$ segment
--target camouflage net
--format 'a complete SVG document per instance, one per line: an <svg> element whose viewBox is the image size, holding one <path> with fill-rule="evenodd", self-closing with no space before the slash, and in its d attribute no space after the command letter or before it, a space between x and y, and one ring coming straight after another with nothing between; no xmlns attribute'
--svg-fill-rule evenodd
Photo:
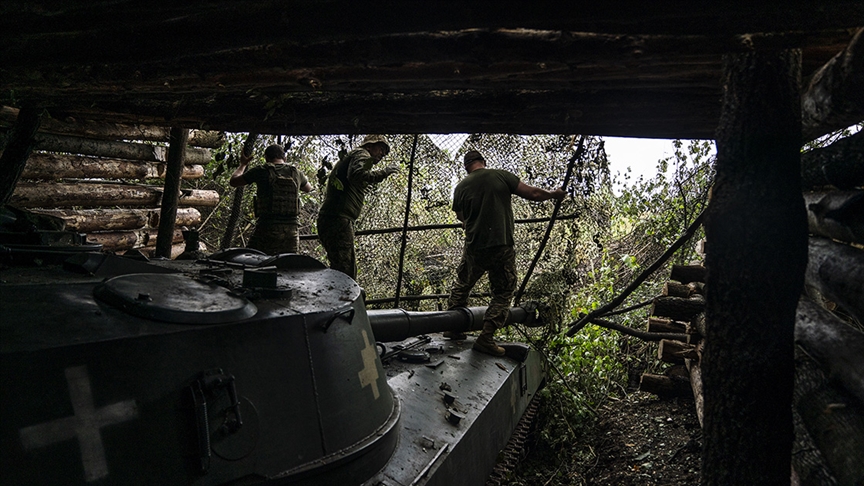
<svg viewBox="0 0 864 486"><path fill-rule="evenodd" d="M378 166L383 167L393 161L398 162L402 170L369 190L363 211L356 224L357 237L358 281L366 291L370 306L391 307L398 294L401 307L414 310L436 310L444 306L460 258L465 236L451 208L453 189L465 175L461 157L469 150L480 150L490 167L510 170L527 184L553 189L562 185L569 161L574 157L581 136L533 135L450 134L446 135L387 135L392 150ZM591 239L581 237L585 227L596 233L609 219L611 210L589 196L608 184L608 168L601 140L586 136L584 154L575 161L567 198L563 202L548 243L537 264L522 300L542 300L549 306L548 311L560 318L567 310L567 289L577 282L579 269L597 248ZM300 251L327 263L326 255L316 237L315 219L324 196L324 178L343 152L354 148L362 139L363 135L343 136L330 135L301 137L261 137L256 145L256 154L260 155L267 144L276 143L285 146L289 163L296 164L307 176L315 189L311 194L301 194ZM520 283L539 247L554 208L554 200L538 203L513 197L513 207L516 220L515 240ZM230 210L232 192L213 180L230 176L245 135L237 133L224 152L217 153L207 188L216 189L223 194L221 202L202 227L201 238L210 250L218 248ZM248 188L244 194L244 205L231 246L245 246L253 228L251 201L254 189ZM478 293L488 293L488 281L484 276L474 289ZM406 210L409 206L404 256L400 259ZM477 297L469 305L486 305L486 298ZM409 188L409 167L414 167ZM411 296L438 296L418 299Z"/></svg>

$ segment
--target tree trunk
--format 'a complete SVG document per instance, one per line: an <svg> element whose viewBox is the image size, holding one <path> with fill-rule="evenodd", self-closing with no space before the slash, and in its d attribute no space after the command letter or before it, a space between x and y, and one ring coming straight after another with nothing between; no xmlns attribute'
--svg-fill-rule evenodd
<svg viewBox="0 0 864 486"><path fill-rule="evenodd" d="M809 241L809 257L805 279L807 285L816 289L826 298L838 304L860 322L864 322L864 250L823 238L811 237Z"/></svg>
<svg viewBox="0 0 864 486"><path fill-rule="evenodd" d="M697 359L685 359L685 365L689 371L691 388L693 394L697 416L701 427L704 427L704 396L700 361Z"/></svg>
<svg viewBox="0 0 864 486"><path fill-rule="evenodd" d="M808 226L811 233L850 243L864 244L864 191L860 190L848 191L813 192L804 194L805 203L808 210ZM864 168L864 160L860 164Z"/></svg>
<svg viewBox="0 0 864 486"><path fill-rule="evenodd" d="M831 381L842 387L859 400L864 407L864 333L838 319L835 315L808 299L801 299L798 306L795 327L795 342L817 362L826 373Z"/></svg>
<svg viewBox="0 0 864 486"><path fill-rule="evenodd" d="M184 163L185 151L188 139L189 129L173 128L171 129L165 181L159 224L156 252L157 257L171 258L171 244L170 237L174 232L174 228L178 204L182 169Z"/></svg>
<svg viewBox="0 0 864 486"><path fill-rule="evenodd" d="M705 299L700 295L695 295L689 298L673 297L658 297L654 299L650 313L651 316L667 317L673 320L688 321L697 314L705 310Z"/></svg>
<svg viewBox="0 0 864 486"><path fill-rule="evenodd" d="M670 275L670 279L680 282L682 284L687 284L691 282L705 282L706 280L707 271L705 267L701 265L673 265Z"/></svg>
<svg viewBox="0 0 864 486"><path fill-rule="evenodd" d="M707 277L705 346L701 364L705 410L702 485L759 484L790 484L792 436L793 330L798 298L802 291L807 255L807 228L800 181L801 114L799 89L801 56L799 51L759 51L723 55L723 108L717 135L716 177L705 227L710 248L706 257Z"/></svg>
<svg viewBox="0 0 864 486"><path fill-rule="evenodd" d="M59 208L79 206L90 207L116 206L157 207L161 201L162 189L156 186L134 185L103 183L38 183L19 183L10 201L13 205L24 208ZM207 190L183 190L180 197L180 204L184 206L205 207L212 207L218 204L219 197L218 192Z"/></svg>
<svg viewBox="0 0 864 486"><path fill-rule="evenodd" d="M102 178L107 179L164 179L166 164L157 162L141 162L119 159L112 159L65 155L49 153L36 153L30 155L21 177L23 179L35 179L50 180L79 178L84 179ZM188 180L204 177L204 167L200 165L184 165L182 174L182 178Z"/></svg>
<svg viewBox="0 0 864 486"><path fill-rule="evenodd" d="M812 76L808 87L801 100L801 109L803 117L802 129L806 139L813 139L836 130L845 128L864 119L864 49L864 28L860 28L845 49L839 53Z"/></svg>
<svg viewBox="0 0 864 486"><path fill-rule="evenodd" d="M103 141L60 135L37 133L36 138L36 149L44 151L69 153L75 155L86 155L102 157L161 162L166 162L168 148L163 146L115 141ZM185 152L186 156L185 160L188 165L206 165L211 159L209 149L191 148L186 147Z"/></svg>
<svg viewBox="0 0 864 486"><path fill-rule="evenodd" d="M0 158L0 206L4 205L13 198L13 194L26 162L33 148L35 141L35 137L39 128L42 116L42 110L35 107L25 107L20 117L16 121L13 129L9 136L7 144Z"/></svg>

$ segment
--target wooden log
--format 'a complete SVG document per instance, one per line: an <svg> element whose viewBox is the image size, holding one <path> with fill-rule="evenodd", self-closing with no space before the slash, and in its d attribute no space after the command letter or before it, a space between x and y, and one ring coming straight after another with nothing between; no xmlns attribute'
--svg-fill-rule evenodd
<svg viewBox="0 0 864 486"><path fill-rule="evenodd" d="M664 397L681 396L692 396L692 391L689 380L678 376L668 376L644 373L642 373L640 380L639 390L642 391Z"/></svg>
<svg viewBox="0 0 864 486"><path fill-rule="evenodd" d="M801 155L802 189L810 190L827 186L833 186L840 189L853 189L864 184L864 132L860 131L852 135L841 139L828 146L808 151Z"/></svg>
<svg viewBox="0 0 864 486"><path fill-rule="evenodd" d="M648 332L669 333L686 333L687 329L686 323L663 318L653 317L649 317L647 328Z"/></svg>
<svg viewBox="0 0 864 486"><path fill-rule="evenodd" d="M695 294L704 295L705 293L704 289L705 285L703 282L691 282L687 284L687 285L690 290L691 295Z"/></svg>
<svg viewBox="0 0 864 486"><path fill-rule="evenodd" d="M860 322L864 322L864 250L827 239L818 237L810 237L809 242L809 258L805 278L806 284L817 290L826 298L836 303Z"/></svg>
<svg viewBox="0 0 864 486"><path fill-rule="evenodd" d="M795 342L824 369L829 379L845 389L859 400L864 407L864 333L845 323L831 313L812 301L802 298L797 309L795 327Z"/></svg>
<svg viewBox="0 0 864 486"><path fill-rule="evenodd" d="M156 186L102 183L19 183L10 201L14 205L24 208L62 208L78 206L87 207L120 206L155 207L161 202L162 189ZM219 197L218 192L209 190L182 190L180 197L180 205L195 207L212 207L218 204Z"/></svg>
<svg viewBox="0 0 864 486"><path fill-rule="evenodd" d="M658 357L661 361L678 364L684 364L684 359L693 359L698 360L699 356L696 350L696 345L690 344L675 340L664 339L659 342L658 351Z"/></svg>
<svg viewBox="0 0 864 486"><path fill-rule="evenodd" d="M842 129L859 122L864 118L864 83L864 28L860 28L844 50L837 54L811 77L809 84L801 99L802 131L805 138L813 139L836 130Z"/></svg>
<svg viewBox="0 0 864 486"><path fill-rule="evenodd" d="M148 125L123 124L89 120L61 120L45 117L39 131L52 134L67 135L100 140L131 140L167 142L169 138L170 128ZM191 130L188 144L192 146L210 148L219 148L225 141L225 133L220 131L202 130ZM7 128L13 125L19 113L17 108L6 106L0 106L0 127Z"/></svg>
<svg viewBox="0 0 864 486"><path fill-rule="evenodd" d="M183 226L190 227L196 227L201 225L202 219L201 213L197 208L191 207L186 207L184 208L178 208L175 221L175 225L179 227ZM158 211L151 211L149 215L149 226L154 227L158 227L160 214Z"/></svg>
<svg viewBox="0 0 864 486"><path fill-rule="evenodd" d="M147 225L151 211L140 209L93 209L87 210L77 209L39 209L32 212L40 213L62 218L66 223L66 230L88 233L90 232L101 231L139 229Z"/></svg>
<svg viewBox="0 0 864 486"><path fill-rule="evenodd" d="M667 296L680 297L685 298L690 296L691 290L687 285L675 282L665 282L662 292L662 295Z"/></svg>
<svg viewBox="0 0 864 486"><path fill-rule="evenodd" d="M28 159L21 177L23 179L34 179L51 180L77 178L132 179L164 179L166 164L158 162L144 162L119 159L96 158L85 156L78 156L49 153L32 153ZM204 167L200 165L184 165L182 174L182 178L186 180L197 179L204 176Z"/></svg>
<svg viewBox="0 0 864 486"><path fill-rule="evenodd" d="M144 241L142 247L156 247L159 236L158 235L158 229L148 228L143 231ZM183 234L181 229L174 229L171 235L170 244L174 244L184 242Z"/></svg>
<svg viewBox="0 0 864 486"><path fill-rule="evenodd" d="M704 399L702 381L701 367L699 359L685 359L685 365L689 372L691 388L693 394L697 416L701 427L703 426L704 408ZM700 343L697 347L697 354L701 355L701 350L702 344Z"/></svg>
<svg viewBox="0 0 864 486"><path fill-rule="evenodd" d="M14 191L27 160L33 148L38 129L40 125L43 111L35 107L26 107L20 119L16 121L15 126L6 141L6 149L0 156L0 206L4 205L12 199Z"/></svg>
<svg viewBox="0 0 864 486"><path fill-rule="evenodd" d="M808 220L808 226L810 233L850 243L864 244L864 191L859 190L851 191L828 191L804 193L805 204L807 208ZM864 167L863 159L860 167Z"/></svg>
<svg viewBox="0 0 864 486"><path fill-rule="evenodd" d="M689 298L673 297L659 297L655 298L651 308L650 315L653 316L667 317L673 320L688 321L695 315L705 310L705 299L700 295L696 295Z"/></svg>
<svg viewBox="0 0 864 486"><path fill-rule="evenodd" d="M62 152L77 155L86 155L102 157L161 162L167 162L168 147L141 143L133 143L117 141L108 141L88 139L63 135L57 135L41 133L37 133L35 138L36 144L34 149L51 152ZM190 165L205 165L212 160L208 149L187 147L185 151L186 156L185 162Z"/></svg>
<svg viewBox="0 0 864 486"><path fill-rule="evenodd" d="M701 265L673 265L670 275L671 280L677 281L683 284L687 284L691 282L705 282L706 280L707 271L705 267Z"/></svg>
<svg viewBox="0 0 864 486"><path fill-rule="evenodd" d="M698 334L702 336L706 336L706 316L704 312L697 314L689 321L692 327Z"/></svg>
<svg viewBox="0 0 864 486"><path fill-rule="evenodd" d="M212 190L183 189L180 194L179 205L185 207L215 207L219 201L219 192Z"/></svg>
<svg viewBox="0 0 864 486"><path fill-rule="evenodd" d="M824 375L820 366L805 355L796 353L794 382L793 407L800 417L811 439L813 440L836 482L830 484L860 485L864 479L864 406L843 389L836 388Z"/></svg>
<svg viewBox="0 0 864 486"><path fill-rule="evenodd" d="M103 245L103 251L121 251L144 246L146 239L142 231L131 231L97 232L87 233L87 242L96 243Z"/></svg>

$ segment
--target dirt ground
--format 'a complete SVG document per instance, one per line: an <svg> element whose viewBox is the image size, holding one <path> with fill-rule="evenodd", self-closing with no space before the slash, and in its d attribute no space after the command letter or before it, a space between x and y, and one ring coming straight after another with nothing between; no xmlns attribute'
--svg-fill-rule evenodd
<svg viewBox="0 0 864 486"><path fill-rule="evenodd" d="M555 469L548 468L544 474L534 469L532 486L560 485L639 486L699 484L702 437L693 399L677 398L664 399L642 392L633 392L623 399L611 400L600 408L596 425L574 449L571 463L558 465ZM525 459L528 464L541 458L532 455L543 452L534 451Z"/></svg>

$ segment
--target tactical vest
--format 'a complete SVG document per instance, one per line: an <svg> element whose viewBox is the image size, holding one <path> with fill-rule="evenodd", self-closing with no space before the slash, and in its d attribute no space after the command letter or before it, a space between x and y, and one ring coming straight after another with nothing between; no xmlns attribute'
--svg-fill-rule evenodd
<svg viewBox="0 0 864 486"><path fill-rule="evenodd" d="M281 166L282 170L277 170L276 166L267 163L270 191L259 191L255 201L255 213L257 217L286 217L293 218L298 216L299 212L298 186L299 182L298 172L295 166L285 165Z"/></svg>

